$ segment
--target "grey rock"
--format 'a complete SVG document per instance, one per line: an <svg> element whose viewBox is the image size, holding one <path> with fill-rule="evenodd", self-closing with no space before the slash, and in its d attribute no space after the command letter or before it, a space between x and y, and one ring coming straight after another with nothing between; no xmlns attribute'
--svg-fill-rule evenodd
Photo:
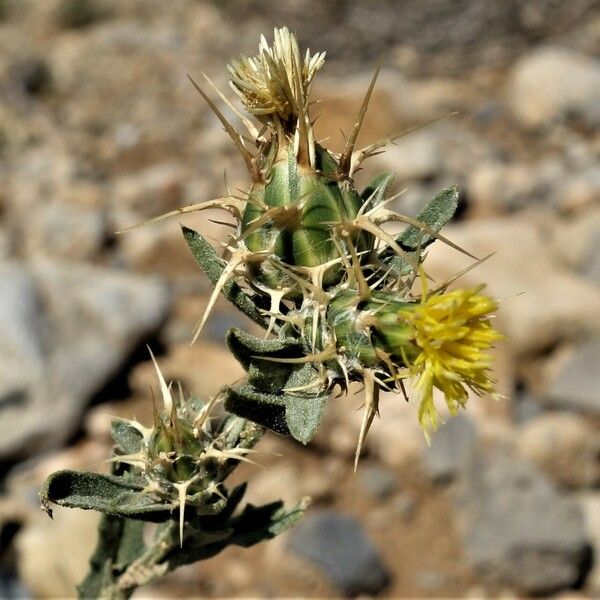
<svg viewBox="0 0 600 600"><path fill-rule="evenodd" d="M466 470L472 462L477 449L477 434L475 426L471 420L464 415L460 414L451 419L432 436L431 445L425 451L423 465L428 476L434 481L440 483L450 482Z"/></svg>
<svg viewBox="0 0 600 600"><path fill-rule="evenodd" d="M549 406L571 410L576 410L595 415L600 415L600 368L600 340L588 342L559 357L558 363L554 366L552 375L547 384L546 390L542 397L542 401Z"/></svg>
<svg viewBox="0 0 600 600"><path fill-rule="evenodd" d="M490 456L481 456L461 485L455 501L459 529L468 563L482 580L493 586L509 586L520 592L530 594L542 594L569 588L582 579L589 564L589 548L581 511L576 502L560 494L548 480L532 465L497 451Z"/></svg>
<svg viewBox="0 0 600 600"><path fill-rule="evenodd" d="M165 318L170 304L169 290L159 281L77 264L43 260L27 266L16 263L0 264L0 379L0 457L35 454L41 450L56 447L76 431L87 402L119 369L136 346L159 327Z"/></svg>
<svg viewBox="0 0 600 600"><path fill-rule="evenodd" d="M565 167L560 160L551 157L536 164L512 163L505 163L498 161L488 161L473 168L469 174L468 183L469 196L481 213L495 213L512 212L534 204L547 204L554 199L567 176Z"/></svg>
<svg viewBox="0 0 600 600"><path fill-rule="evenodd" d="M9 258L12 253L12 244L11 237L6 229L0 227L0 260L4 260Z"/></svg>
<svg viewBox="0 0 600 600"><path fill-rule="evenodd" d="M593 127L600 124L600 61L594 59L569 49L557 47L542 47L525 56L515 65L509 87L509 104L516 118L526 127L535 127L548 126L554 122L572 118Z"/></svg>
<svg viewBox="0 0 600 600"><path fill-rule="evenodd" d="M600 205L592 209L581 211L570 219L561 218L551 222L551 233L552 249L568 267L600 283L600 273L597 274L598 264L598 258L600 254ZM600 170L599 168L598 187L598 196L600 199Z"/></svg>
<svg viewBox="0 0 600 600"><path fill-rule="evenodd" d="M0 598L8 600L12 599L25 600L29 600L33 597L31 595L21 581L15 577L13 573L6 572L2 569L0 569Z"/></svg>
<svg viewBox="0 0 600 600"><path fill-rule="evenodd" d="M19 263L10 261L0 263L0 314L2 343L0 348L15 359L20 360L27 360L33 363L41 364L44 353L41 340L41 332L43 325L40 313L40 305L41 301L34 279Z"/></svg>
<svg viewBox="0 0 600 600"><path fill-rule="evenodd" d="M42 336L44 321L40 314L40 300L34 280L29 274L23 271L17 263L11 262L0 263L0 416L0 430L2 434L0 447L10 446L12 436L19 436L19 423L13 423L11 428L4 432L6 412L19 416L24 403L28 402L37 382L43 378L44 346ZM39 419L43 420L43 415L39 414Z"/></svg>
<svg viewBox="0 0 600 600"><path fill-rule="evenodd" d="M137 173L124 175L115 180L112 198L115 207L120 208L125 207L138 213L146 218L152 218L179 207L185 204L184 194L185 190L186 172L184 168L174 163L160 163L146 168ZM131 223L123 224L123 226L135 225L138 221Z"/></svg>
<svg viewBox="0 0 600 600"><path fill-rule="evenodd" d="M346 596L356 596L360 594L376 594L385 588L390 581L390 576L381 559L377 550L366 536L359 522L349 517L340 515L331 511L314 512L302 521L291 533L289 547L294 553L311 561L321 568L336 587Z"/></svg>
<svg viewBox="0 0 600 600"><path fill-rule="evenodd" d="M558 208L564 211L569 211L574 212L585 208L597 206L600 199L600 166L595 162L590 166L580 170L565 178L559 188L555 202ZM593 161L598 161L595 156Z"/></svg>
<svg viewBox="0 0 600 600"><path fill-rule="evenodd" d="M369 495L377 499L386 499L395 489L397 484L394 475L391 471L375 465L368 465L361 468L359 474L361 485Z"/></svg>

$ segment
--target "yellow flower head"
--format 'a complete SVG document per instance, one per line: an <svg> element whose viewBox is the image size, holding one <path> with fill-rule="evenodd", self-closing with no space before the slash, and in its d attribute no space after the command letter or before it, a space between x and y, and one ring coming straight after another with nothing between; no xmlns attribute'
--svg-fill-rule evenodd
<svg viewBox="0 0 600 600"><path fill-rule="evenodd" d="M492 358L487 352L494 342L504 337L492 327L489 317L498 307L497 301L479 293L484 286L468 290L457 290L423 297L421 302L407 316L413 342L420 349L410 368L412 373L418 377L417 387L422 395L419 411L419 421L428 437L428 431L437 429L438 418L433 399L433 387L443 391L449 411L453 414L467 401L469 389L479 395L494 392L494 381L489 374Z"/></svg>
<svg viewBox="0 0 600 600"><path fill-rule="evenodd" d="M311 55L309 49L302 60L295 35L285 28L275 29L273 45L269 46L265 38L261 36L258 55L250 58L243 56L228 65L232 88L249 111L259 119L268 121L275 115L285 122L302 112L306 112L306 99L310 85L314 76L324 63L325 52Z"/></svg>

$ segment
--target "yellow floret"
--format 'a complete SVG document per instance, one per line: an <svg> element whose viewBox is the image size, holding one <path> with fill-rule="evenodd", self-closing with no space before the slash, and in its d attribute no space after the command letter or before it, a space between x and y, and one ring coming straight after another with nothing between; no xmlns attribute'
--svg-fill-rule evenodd
<svg viewBox="0 0 600 600"><path fill-rule="evenodd" d="M417 388L422 394L419 410L419 421L428 438L428 432L437 429L438 417L433 398L433 387L437 388L443 392L448 409L454 415L467 400L469 389L478 395L494 392L494 382L489 373L492 360L488 352L495 341L502 339L502 335L492 327L489 316L498 309L497 301L487 296L479 294L483 286L467 290L458 290L423 297L420 305L407 316L414 342L420 351L410 367L412 374L418 377Z"/></svg>

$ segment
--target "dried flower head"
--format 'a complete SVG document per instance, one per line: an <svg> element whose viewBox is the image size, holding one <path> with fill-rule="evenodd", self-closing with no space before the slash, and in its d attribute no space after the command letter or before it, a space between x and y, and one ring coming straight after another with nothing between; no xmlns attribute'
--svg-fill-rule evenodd
<svg viewBox="0 0 600 600"><path fill-rule="evenodd" d="M301 113L306 105L309 88L314 76L324 63L325 57L324 52L311 55L308 48L302 60L295 35L285 28L275 29L273 45L270 47L263 35L260 39L258 56L249 58L243 55L237 60L233 60L228 67L231 78L231 86L251 114L262 120L271 120L276 116L285 124Z"/></svg>

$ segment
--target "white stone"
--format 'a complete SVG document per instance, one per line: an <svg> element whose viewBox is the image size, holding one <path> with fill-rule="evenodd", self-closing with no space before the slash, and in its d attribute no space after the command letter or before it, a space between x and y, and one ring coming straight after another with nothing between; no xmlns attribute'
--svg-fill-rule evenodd
<svg viewBox="0 0 600 600"><path fill-rule="evenodd" d="M519 121L527 127L537 127L546 126L554 121L570 117L582 120L591 127L600 124L600 62L570 49L558 47L541 47L520 59L515 66L508 90L510 107Z"/></svg>

